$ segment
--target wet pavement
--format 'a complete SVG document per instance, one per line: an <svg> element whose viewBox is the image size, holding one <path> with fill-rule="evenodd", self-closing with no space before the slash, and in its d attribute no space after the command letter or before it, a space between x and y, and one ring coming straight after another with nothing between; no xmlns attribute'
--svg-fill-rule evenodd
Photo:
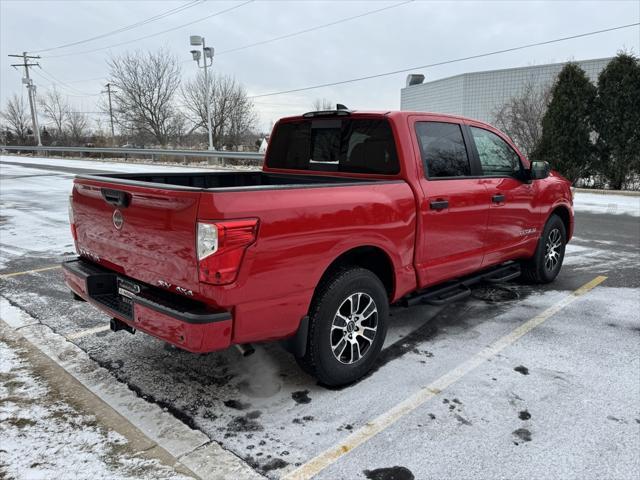
<svg viewBox="0 0 640 480"><path fill-rule="evenodd" d="M629 215L576 214L576 240L569 245L562 273L554 284L543 286L527 286L516 281L500 285L478 285L469 299L441 307L393 308L387 343L373 372L356 384L342 389L326 389L301 371L291 356L276 344L258 345L254 355L243 359L235 349L203 355L189 354L143 334L103 331L71 340L141 397L164 408L186 424L201 431L266 476L276 479L300 466L444 374L600 274L608 280L424 404L320 472L318 478L337 479L492 478L637 478L640 474L640 272L640 219ZM55 265L73 252L66 223L66 189L71 179L70 166L38 168L2 164L2 274ZM86 304L73 301L57 269L2 279L0 295L64 336L107 324L109 318ZM22 223L33 213L39 215L36 249L30 250ZM34 188L50 188L51 195L30 195ZM7 210L22 212L19 219Z"/></svg>

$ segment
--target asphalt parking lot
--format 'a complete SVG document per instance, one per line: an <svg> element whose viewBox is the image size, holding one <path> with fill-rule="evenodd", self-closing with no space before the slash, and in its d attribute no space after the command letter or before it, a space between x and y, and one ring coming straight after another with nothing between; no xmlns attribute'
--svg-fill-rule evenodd
<svg viewBox="0 0 640 480"><path fill-rule="evenodd" d="M79 348L144 401L155 404L192 429L201 432L260 474L270 478L377 479L504 478L542 479L551 478L636 479L640 473L640 218L617 210L576 212L575 238L569 246L562 273L553 284L540 287L513 282L496 286L478 285L471 298L442 307L393 308L387 343L374 372L353 386L337 390L325 389L299 370L294 360L277 345L259 346L255 355L243 359L235 349L200 356L184 352L146 335L109 332L107 317L85 303L73 302L56 265L73 253L66 217L69 185L74 171L103 169L92 163L54 166L3 156L1 177L2 197L2 254L0 296ZM535 326L519 337L513 333L536 317ZM397 409L421 391L421 401ZM446 388L434 388L445 378ZM574 292L586 285L591 285L576 296ZM104 171L117 168L105 163Z"/></svg>

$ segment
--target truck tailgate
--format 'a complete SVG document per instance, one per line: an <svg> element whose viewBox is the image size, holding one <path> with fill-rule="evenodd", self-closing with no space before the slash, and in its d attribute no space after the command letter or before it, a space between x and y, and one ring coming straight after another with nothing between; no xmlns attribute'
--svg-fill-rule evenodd
<svg viewBox="0 0 640 480"><path fill-rule="evenodd" d="M95 262L133 278L152 285L187 289L196 294L199 289L196 253L196 224L200 193L200 189L176 189L128 185L124 182L120 183L115 179L96 180L78 177L74 183L72 206L79 253Z"/></svg>

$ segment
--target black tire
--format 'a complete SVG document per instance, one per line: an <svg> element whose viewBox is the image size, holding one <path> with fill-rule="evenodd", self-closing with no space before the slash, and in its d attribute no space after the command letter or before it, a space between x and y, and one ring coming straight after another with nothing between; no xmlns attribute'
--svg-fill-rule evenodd
<svg viewBox="0 0 640 480"><path fill-rule="evenodd" d="M369 270L357 267L350 267L338 271L320 285L312 303L309 314L309 329L305 356L297 358L298 363L308 373L314 376L324 385L333 387L346 385L354 382L366 374L373 366L385 340L389 307L387 293L380 279ZM352 308L354 304L359 305L354 315ZM372 307L368 300L374 302Z"/></svg>
<svg viewBox="0 0 640 480"><path fill-rule="evenodd" d="M566 230L563 220L553 213L546 223L536 249L534 256L530 259L522 263L522 278L525 282L541 284L552 282L556 277L560 271L564 258L566 243ZM555 252L554 260L547 255L551 252Z"/></svg>

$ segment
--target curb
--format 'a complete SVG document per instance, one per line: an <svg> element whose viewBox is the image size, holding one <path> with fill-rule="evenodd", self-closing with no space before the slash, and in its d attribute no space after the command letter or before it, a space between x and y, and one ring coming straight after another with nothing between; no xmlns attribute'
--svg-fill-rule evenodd
<svg viewBox="0 0 640 480"><path fill-rule="evenodd" d="M253 480L254 479L265 479L245 462L200 431L192 429L155 404L150 403L139 397L124 384L116 380L109 371L97 365L86 352L2 297L0 297L0 309L2 313L2 320L16 333L25 339L57 364L116 412L144 434L147 438L162 448L178 462L203 480L238 478Z"/></svg>
<svg viewBox="0 0 640 480"><path fill-rule="evenodd" d="M620 190L591 189L587 188L580 188L572 187L573 192L587 193L607 195L636 196L640 196L640 191Z"/></svg>

